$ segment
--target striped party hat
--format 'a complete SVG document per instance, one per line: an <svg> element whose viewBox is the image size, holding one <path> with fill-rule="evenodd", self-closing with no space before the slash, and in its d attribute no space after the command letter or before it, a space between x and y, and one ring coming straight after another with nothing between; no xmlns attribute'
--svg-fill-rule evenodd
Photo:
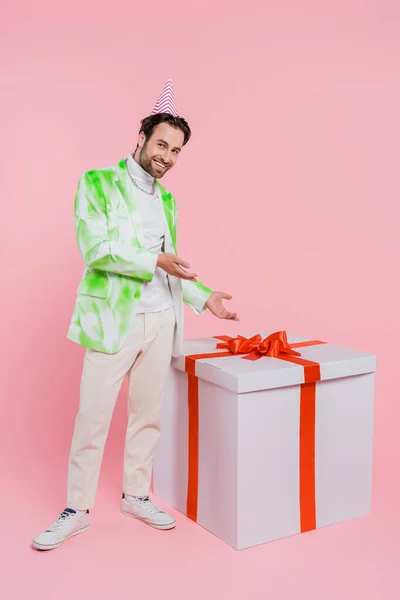
<svg viewBox="0 0 400 600"><path fill-rule="evenodd" d="M164 112L172 114L174 116L178 116L175 103L174 94L172 83L171 79L168 80L164 87L163 91L158 100L153 110L152 114L164 113Z"/></svg>

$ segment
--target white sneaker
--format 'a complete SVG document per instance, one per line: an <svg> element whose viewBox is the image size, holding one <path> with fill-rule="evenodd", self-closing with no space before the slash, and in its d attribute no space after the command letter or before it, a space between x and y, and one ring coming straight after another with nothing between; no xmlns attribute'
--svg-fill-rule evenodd
<svg viewBox="0 0 400 600"><path fill-rule="evenodd" d="M39 534L33 541L33 545L36 549L43 550L50 550L58 547L65 541L71 537L83 532L89 528L89 518L87 513L82 516L78 516L74 510L68 508L61 512L61 513L57 520L46 530Z"/></svg>
<svg viewBox="0 0 400 600"><path fill-rule="evenodd" d="M122 500L122 512L125 514L141 520L154 528L166 530L174 528L177 522L168 514L162 511L155 506L149 496L139 498L135 497L127 501L124 496Z"/></svg>

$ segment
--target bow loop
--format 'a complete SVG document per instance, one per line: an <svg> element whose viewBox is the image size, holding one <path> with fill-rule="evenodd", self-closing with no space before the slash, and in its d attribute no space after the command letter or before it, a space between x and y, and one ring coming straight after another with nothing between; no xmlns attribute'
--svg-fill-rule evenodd
<svg viewBox="0 0 400 600"><path fill-rule="evenodd" d="M288 343L287 336L285 331L279 331L270 335L263 339L259 333L250 338L246 338L240 335L235 338L224 336L218 337L223 341L216 345L216 349L224 349L228 350L234 354L247 354L241 358L252 360L257 360L263 356L278 358L282 354L300 356L300 353L292 349L291 345Z"/></svg>

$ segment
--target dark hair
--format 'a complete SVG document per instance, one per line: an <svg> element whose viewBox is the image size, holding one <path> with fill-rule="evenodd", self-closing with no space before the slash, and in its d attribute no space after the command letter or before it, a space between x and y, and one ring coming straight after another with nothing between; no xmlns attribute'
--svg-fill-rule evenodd
<svg viewBox="0 0 400 600"><path fill-rule="evenodd" d="M144 118L141 122L141 127L139 133L143 132L147 140L150 138L156 126L164 122L182 131L184 135L184 140L183 145L185 145L189 140L191 136L191 131L189 126L186 120L178 116L176 117L169 113L158 113Z"/></svg>

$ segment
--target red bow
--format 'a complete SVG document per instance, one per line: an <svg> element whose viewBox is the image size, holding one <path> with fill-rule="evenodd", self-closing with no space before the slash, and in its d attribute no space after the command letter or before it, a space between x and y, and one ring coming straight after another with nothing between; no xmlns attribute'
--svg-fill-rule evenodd
<svg viewBox="0 0 400 600"><path fill-rule="evenodd" d="M297 356L302 356L299 352L293 350L287 339L286 331L278 331L262 339L261 335L257 334L250 338L246 338L240 335L234 338L227 336L217 336L224 343L218 343L216 349L226 349L235 354L248 354L242 359L257 360L264 356L279 358L281 354Z"/></svg>

